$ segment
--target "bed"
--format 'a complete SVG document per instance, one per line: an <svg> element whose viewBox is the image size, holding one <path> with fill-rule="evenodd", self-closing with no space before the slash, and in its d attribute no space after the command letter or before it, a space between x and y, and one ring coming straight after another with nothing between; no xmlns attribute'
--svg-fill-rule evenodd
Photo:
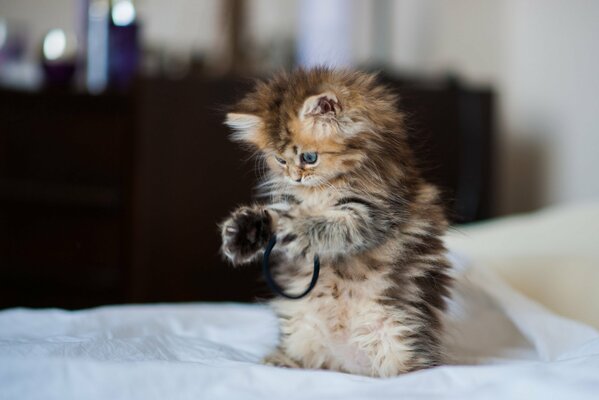
<svg viewBox="0 0 599 400"><path fill-rule="evenodd" d="M595 243L599 237L599 204L566 207L454 229L446 238L456 270L455 296L447 318L448 333L446 346L449 365L384 380L327 371L283 369L259 364L260 359L277 344L276 318L264 304L204 303L109 306L79 311L13 308L0 312L0 399L345 399L400 398L479 399L536 398L597 399L599 391L599 366L598 299L593 290L599 283L599 251Z"/></svg>

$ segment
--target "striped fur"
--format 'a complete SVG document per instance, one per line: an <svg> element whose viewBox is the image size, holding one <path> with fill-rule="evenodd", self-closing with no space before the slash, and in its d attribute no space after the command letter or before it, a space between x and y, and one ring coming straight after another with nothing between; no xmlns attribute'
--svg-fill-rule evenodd
<svg viewBox="0 0 599 400"><path fill-rule="evenodd" d="M293 367L330 369L371 376L390 376L441 364L442 360L440 317L445 308L451 282L449 265L441 239L447 225L437 190L421 178L408 145L402 115L397 109L396 96L371 75L357 72L315 69L277 75L271 81L259 83L227 116L227 124L235 130L234 139L252 147L269 169L261 186L262 202L238 209L222 224L223 254L235 265L251 262L260 256L270 235L275 232L281 240L272 255L277 259L276 278L289 292L301 292L310 281L313 254L320 255L322 270L318 285L307 297L296 301L275 298L271 303L280 318L281 340L277 351L264 361L272 364ZM302 161L302 153L316 152L319 158L312 165Z"/></svg>

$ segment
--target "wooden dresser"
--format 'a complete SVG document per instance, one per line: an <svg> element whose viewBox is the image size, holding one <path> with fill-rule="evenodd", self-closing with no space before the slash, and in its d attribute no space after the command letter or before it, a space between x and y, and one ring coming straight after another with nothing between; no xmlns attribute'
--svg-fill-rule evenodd
<svg viewBox="0 0 599 400"><path fill-rule="evenodd" d="M224 264L218 253L220 241L216 225L237 205L250 200L255 179L254 165L245 154L227 139L228 132L222 124L224 107L243 94L250 82L236 79L172 81L146 78L127 94L90 95L59 92L24 93L0 89L0 307L29 306L78 308L106 304L137 302L250 300L265 291L258 281L258 267L233 270ZM445 188L451 214L456 220L471 221L491 216L492 114L492 93L487 90L469 90L452 81L433 84L386 79L402 94L402 108L408 112L412 138L429 179Z"/></svg>

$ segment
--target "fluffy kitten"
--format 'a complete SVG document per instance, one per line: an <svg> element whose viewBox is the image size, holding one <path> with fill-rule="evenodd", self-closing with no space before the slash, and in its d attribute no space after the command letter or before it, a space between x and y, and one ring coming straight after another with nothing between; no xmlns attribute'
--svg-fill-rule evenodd
<svg viewBox="0 0 599 400"><path fill-rule="evenodd" d="M264 361L280 366L329 369L364 375L385 377L441 364L440 336L442 331L440 315L444 310L450 283L450 267L440 238L447 226L437 190L421 178L407 143L402 114L397 111L396 97L373 76L364 73L320 68L278 75L269 81L260 83L227 115L226 124L234 130L233 138L254 148L270 168L262 187L269 202L239 208L222 224L223 254L235 265L251 262L261 256L269 237L275 232L279 240L271 259L276 280L289 293L300 293L307 287L312 273L314 253L321 259L321 275L315 289L302 300L274 299L271 303L279 317L281 335L279 348Z"/></svg>

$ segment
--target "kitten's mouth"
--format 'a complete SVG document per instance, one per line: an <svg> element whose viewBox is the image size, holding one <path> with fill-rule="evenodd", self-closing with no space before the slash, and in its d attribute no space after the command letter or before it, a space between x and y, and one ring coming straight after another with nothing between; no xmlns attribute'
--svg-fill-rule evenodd
<svg viewBox="0 0 599 400"><path fill-rule="evenodd" d="M305 181L301 180L302 181L293 180L295 179L288 178L287 181L292 185L296 186L300 186L305 185Z"/></svg>
<svg viewBox="0 0 599 400"><path fill-rule="evenodd" d="M297 183L298 184L303 186L307 186L312 187L318 186L319 182L319 180L317 179L311 179L307 178L309 179L302 179L302 181Z"/></svg>
<svg viewBox="0 0 599 400"><path fill-rule="evenodd" d="M324 182L320 179L320 178L312 176L302 177L301 180L295 180L287 175L286 179L287 183L293 186L297 186L314 187L318 186Z"/></svg>

